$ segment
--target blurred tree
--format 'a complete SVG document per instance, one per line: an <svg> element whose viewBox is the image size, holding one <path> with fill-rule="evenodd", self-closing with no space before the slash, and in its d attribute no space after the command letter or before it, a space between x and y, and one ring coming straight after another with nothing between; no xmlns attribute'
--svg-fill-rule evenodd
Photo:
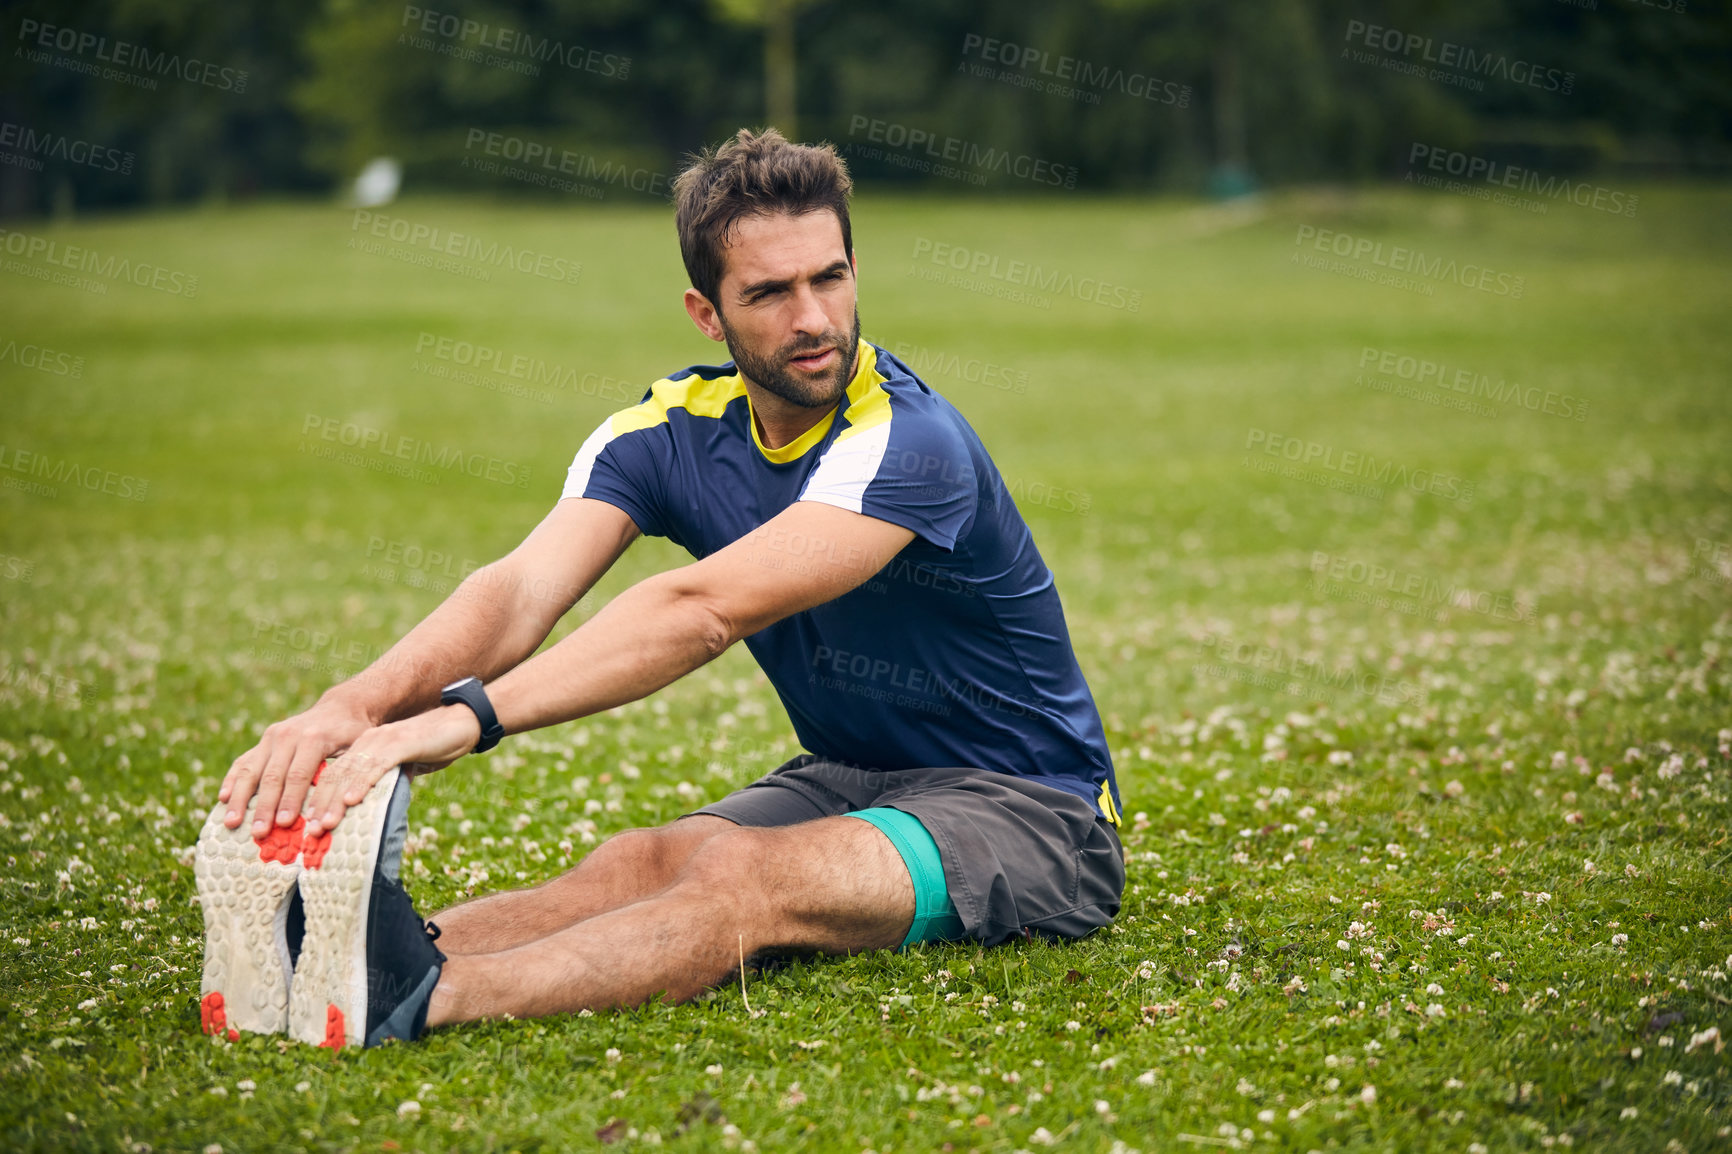
<svg viewBox="0 0 1732 1154"><path fill-rule="evenodd" d="M795 23L797 10L812 0L713 0L716 11L727 21L761 27L764 32L764 87L767 122L776 127L789 139L799 139L797 128L797 58Z"/></svg>

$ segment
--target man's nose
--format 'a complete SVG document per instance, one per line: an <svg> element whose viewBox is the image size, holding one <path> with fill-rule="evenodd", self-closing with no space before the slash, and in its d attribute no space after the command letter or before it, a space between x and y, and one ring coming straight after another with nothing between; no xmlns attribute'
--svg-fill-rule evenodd
<svg viewBox="0 0 1732 1154"><path fill-rule="evenodd" d="M820 299L810 286L804 285L796 289L793 325L795 332L815 334L825 332L829 327L829 319L822 306Z"/></svg>

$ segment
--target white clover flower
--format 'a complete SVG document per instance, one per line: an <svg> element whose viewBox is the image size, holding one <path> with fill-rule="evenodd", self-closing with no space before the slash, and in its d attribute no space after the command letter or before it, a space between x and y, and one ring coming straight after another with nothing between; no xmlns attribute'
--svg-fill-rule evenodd
<svg viewBox="0 0 1732 1154"><path fill-rule="evenodd" d="M400 1118L414 1118L419 1117L421 1110L420 1103L414 1100L406 1100L397 1107L397 1113Z"/></svg>

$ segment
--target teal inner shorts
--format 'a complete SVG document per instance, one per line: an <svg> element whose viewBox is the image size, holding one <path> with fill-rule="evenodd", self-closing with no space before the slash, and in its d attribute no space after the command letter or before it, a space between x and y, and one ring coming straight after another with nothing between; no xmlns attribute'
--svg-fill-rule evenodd
<svg viewBox="0 0 1732 1154"><path fill-rule="evenodd" d="M845 814L866 821L885 833L901 856L909 872L915 895L915 915L901 949L922 942L958 940L966 936L962 921L949 895L939 850L933 837L918 819L900 810L886 807L872 807Z"/></svg>

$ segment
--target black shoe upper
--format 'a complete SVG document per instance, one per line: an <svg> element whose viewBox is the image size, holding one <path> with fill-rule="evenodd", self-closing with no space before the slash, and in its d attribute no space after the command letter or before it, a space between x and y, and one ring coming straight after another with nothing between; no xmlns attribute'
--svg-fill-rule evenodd
<svg viewBox="0 0 1732 1154"><path fill-rule="evenodd" d="M365 1044L371 1046L391 1037L413 1040L424 1030L430 997L446 957L434 944L438 929L422 921L400 881L375 873L369 909L367 947L368 1003Z"/></svg>

